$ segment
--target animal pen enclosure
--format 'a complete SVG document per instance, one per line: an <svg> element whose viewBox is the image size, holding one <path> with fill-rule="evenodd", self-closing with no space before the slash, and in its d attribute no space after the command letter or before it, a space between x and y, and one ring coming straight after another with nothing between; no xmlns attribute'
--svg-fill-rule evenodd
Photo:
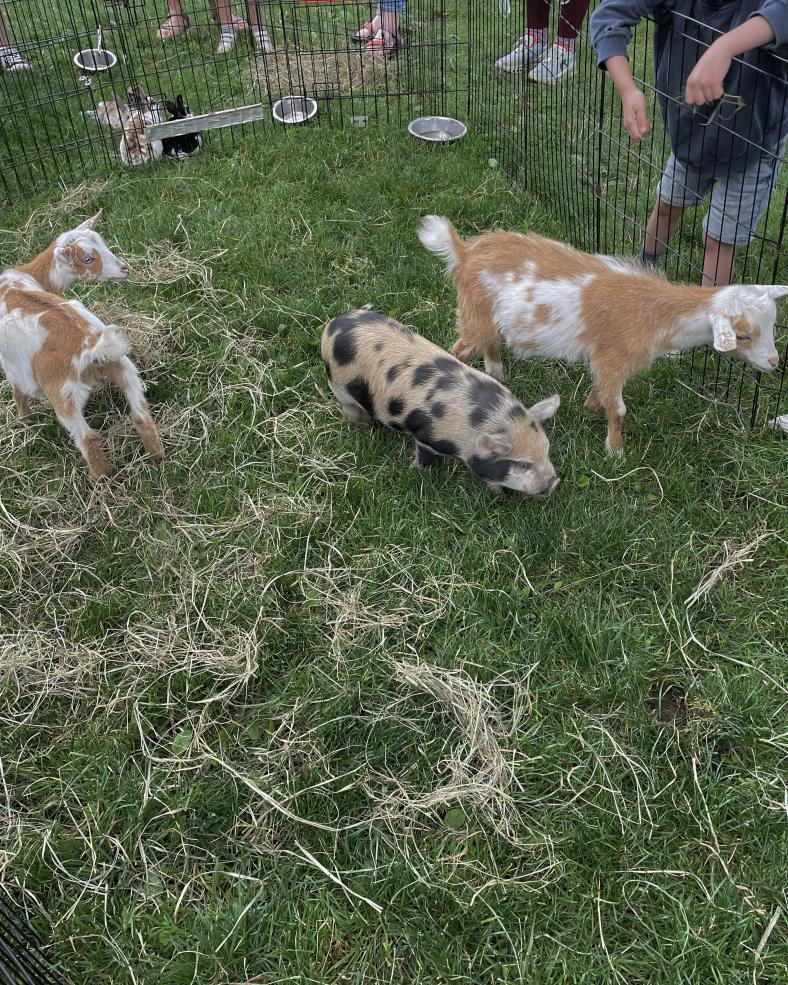
<svg viewBox="0 0 788 985"><path fill-rule="evenodd" d="M167 9L153 0L6 1L2 7L10 40L30 67L26 70L0 72L1 124L0 183L5 200L12 201L50 183L80 180L119 166L117 133L92 118L98 105L139 85L157 103L182 93L195 115L250 106L247 116L262 133L274 126L269 109L282 94L309 95L319 103L319 120L338 126L366 123L403 127L414 115L441 114L468 120L484 137L495 160L516 183L550 206L569 241L581 248L629 256L639 251L658 180L670 150L657 105L658 98L679 104L683 94L658 91L652 66L653 23L645 21L636 29L631 49L635 74L646 92L655 131L639 145L631 143L622 125L618 96L598 66L585 30L578 37L575 71L556 85L535 85L522 73L501 72L494 64L526 30L526 3L489 0L410 0L402 17L403 44L394 59L365 53L352 36L375 9L369 3L291 0L260 0L237 8L248 20L253 7L273 42L274 52L261 52L248 32L239 33L233 50L218 54L219 32L212 19L216 6L207 0L185 5L190 30L182 37L162 42L156 36ZM700 349L685 357L690 380L719 399L733 402L754 425L780 414L785 382L785 326L777 325L783 370L766 378L723 355ZM736 215L738 227L751 233L749 243L738 250L735 277L744 281L777 283L788 279L784 255L785 181L774 185L761 222ZM697 281L703 268L702 208L687 211L681 232L667 247L665 266L669 277ZM742 65L739 78L752 87L768 87L777 108L786 104L785 62L769 52L754 64ZM107 49L117 60L104 70L92 71L75 64L76 53L93 48ZM776 151L758 133L742 132L743 139L758 150L766 168L782 160L782 143ZM742 130L740 107L723 99L719 107L721 129ZM235 128L212 132L211 142L235 142ZM713 108L691 121L700 128L712 121ZM563 3L551 5L553 30L562 15ZM689 45L698 26L688 18L684 30Z"/></svg>

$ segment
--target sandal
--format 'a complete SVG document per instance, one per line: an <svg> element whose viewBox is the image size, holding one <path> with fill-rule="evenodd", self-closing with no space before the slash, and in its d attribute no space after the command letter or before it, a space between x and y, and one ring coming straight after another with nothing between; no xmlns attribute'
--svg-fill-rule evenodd
<svg viewBox="0 0 788 985"><path fill-rule="evenodd" d="M366 22L360 26L356 33L352 35L351 40L356 43L365 43L374 37L375 32L374 19L373 19Z"/></svg>
<svg viewBox="0 0 788 985"><path fill-rule="evenodd" d="M156 37L162 41L171 40L181 36L186 33L190 25L189 17L183 13L169 14L157 30Z"/></svg>
<svg viewBox="0 0 788 985"><path fill-rule="evenodd" d="M400 39L396 36L390 36L391 40L387 42L381 30L377 32L374 38L366 44L362 50L362 54L380 55L386 58L391 58L395 57L400 46Z"/></svg>

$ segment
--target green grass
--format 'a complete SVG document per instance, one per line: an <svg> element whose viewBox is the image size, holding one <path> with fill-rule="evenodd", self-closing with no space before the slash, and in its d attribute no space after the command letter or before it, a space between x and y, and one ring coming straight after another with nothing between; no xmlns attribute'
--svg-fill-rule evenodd
<svg viewBox="0 0 788 985"><path fill-rule="evenodd" d="M122 322L129 309L152 317L140 328L146 380L169 455L161 469L145 462L119 397L104 392L91 411L119 471L112 484L90 489L77 455L49 412L26 430L14 427L9 390L2 384L0 532L0 703L0 884L28 904L73 983L377 982L776 983L788 974L786 941L784 441L771 431L749 431L730 408L702 401L683 387L680 367L663 362L628 387L627 457L618 465L604 457L604 422L583 415L584 370L552 363L509 363L509 384L527 402L559 391L564 401L550 435L562 486L547 502L490 494L457 462L413 473L408 444L389 431L358 432L344 420L328 392L317 345L325 318L354 304L373 303L447 346L453 337L454 291L414 235L424 212L449 213L464 233L497 224L562 235L554 221L502 178L473 137L447 152L416 146L400 131L311 128L194 159L178 170L162 165L79 190L80 214L104 205L106 238L148 272L152 246L166 241L183 278L79 292ZM26 258L71 220L54 193L7 217L6 260ZM684 600L727 555L761 533L769 534L691 610ZM662 686L685 694L690 717L679 725L659 723L648 700ZM346 893L315 862L382 909ZM18 233L34 209L30 236Z"/></svg>

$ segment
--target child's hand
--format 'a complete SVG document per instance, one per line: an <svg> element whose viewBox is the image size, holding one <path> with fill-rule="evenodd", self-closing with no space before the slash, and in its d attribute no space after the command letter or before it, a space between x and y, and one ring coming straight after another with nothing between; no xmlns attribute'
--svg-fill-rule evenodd
<svg viewBox="0 0 788 985"><path fill-rule="evenodd" d="M720 43L721 39L711 45L701 57L687 79L685 94L685 102L689 105L703 105L719 99L724 95L723 82L730 68L732 59L727 45Z"/></svg>
<svg viewBox="0 0 788 985"><path fill-rule="evenodd" d="M647 116L645 96L635 85L621 93L621 97L624 126L633 140L639 141L651 131L651 123Z"/></svg>

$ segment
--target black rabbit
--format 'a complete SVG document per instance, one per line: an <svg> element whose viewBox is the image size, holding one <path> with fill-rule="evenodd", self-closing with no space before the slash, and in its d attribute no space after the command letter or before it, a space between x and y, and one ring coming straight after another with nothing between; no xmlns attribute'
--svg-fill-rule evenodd
<svg viewBox="0 0 788 985"><path fill-rule="evenodd" d="M162 138L164 156L177 160L182 160L200 150L204 142L201 133L197 132L179 136L167 137ZM165 99L163 104L170 115L168 122L193 116L185 103L182 95L178 95L175 102Z"/></svg>

